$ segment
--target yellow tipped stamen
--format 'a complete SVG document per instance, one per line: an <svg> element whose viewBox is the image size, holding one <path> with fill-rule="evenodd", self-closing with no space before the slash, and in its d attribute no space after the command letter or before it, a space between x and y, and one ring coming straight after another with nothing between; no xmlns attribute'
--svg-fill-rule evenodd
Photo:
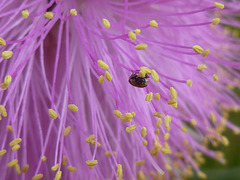
<svg viewBox="0 0 240 180"><path fill-rule="evenodd" d="M219 77L215 74L213 74L213 77L214 81L218 81L219 79Z"/></svg>
<svg viewBox="0 0 240 180"><path fill-rule="evenodd" d="M17 138L13 140L9 143L9 146L12 146L10 147L14 146L22 141L22 139L21 138Z"/></svg>
<svg viewBox="0 0 240 180"><path fill-rule="evenodd" d="M12 147L12 151L16 151L16 150L20 149L21 146L17 144L18 145L16 145Z"/></svg>
<svg viewBox="0 0 240 180"><path fill-rule="evenodd" d="M6 45L6 41L2 38L0 38L0 44L1 46L5 46Z"/></svg>
<svg viewBox="0 0 240 180"><path fill-rule="evenodd" d="M136 29L134 30L135 34L140 34L141 32L141 30L140 29Z"/></svg>
<svg viewBox="0 0 240 180"><path fill-rule="evenodd" d="M55 176L54 180L60 180L62 175L62 171L57 171L57 172Z"/></svg>
<svg viewBox="0 0 240 180"><path fill-rule="evenodd" d="M26 165L22 168L22 172L25 173L29 170L29 165L28 164Z"/></svg>
<svg viewBox="0 0 240 180"><path fill-rule="evenodd" d="M52 19L54 16L55 15L51 12L46 12L44 15L45 18L48 19Z"/></svg>
<svg viewBox="0 0 240 180"><path fill-rule="evenodd" d="M32 180L38 180L42 178L43 176L43 174L38 174L34 176L33 176Z"/></svg>
<svg viewBox="0 0 240 180"><path fill-rule="evenodd" d="M176 101L178 100L173 99L169 99L171 100L168 100L168 105L172 105L178 102Z"/></svg>
<svg viewBox="0 0 240 180"><path fill-rule="evenodd" d="M14 167L15 170L18 175L21 174L21 170L19 164L15 164Z"/></svg>
<svg viewBox="0 0 240 180"><path fill-rule="evenodd" d="M112 79L112 76L107 70L105 73L105 78L109 81L113 80Z"/></svg>
<svg viewBox="0 0 240 180"><path fill-rule="evenodd" d="M206 179L207 177L208 176L204 173L200 171L198 173L197 171L197 176L201 179Z"/></svg>
<svg viewBox="0 0 240 180"><path fill-rule="evenodd" d="M0 157L4 155L7 151L4 149L2 150L0 150Z"/></svg>
<svg viewBox="0 0 240 180"><path fill-rule="evenodd" d="M110 29L110 23L107 19L103 18L102 21L103 26L108 29L109 27Z"/></svg>
<svg viewBox="0 0 240 180"><path fill-rule="evenodd" d="M5 108L1 105L0 106L0 112L3 117L7 117L7 113Z"/></svg>
<svg viewBox="0 0 240 180"><path fill-rule="evenodd" d="M46 156L42 156L41 159L43 162L47 160L47 157Z"/></svg>
<svg viewBox="0 0 240 180"><path fill-rule="evenodd" d="M137 50L144 50L149 46L146 44L141 43L135 46L136 51Z"/></svg>
<svg viewBox="0 0 240 180"><path fill-rule="evenodd" d="M166 171L172 171L172 167L171 166L167 164L166 166L165 164L165 168L168 170Z"/></svg>
<svg viewBox="0 0 240 180"><path fill-rule="evenodd" d="M145 164L145 161L143 160L138 160L140 161L136 161L135 165L136 163L136 166L140 166Z"/></svg>
<svg viewBox="0 0 240 180"><path fill-rule="evenodd" d="M160 100L160 94L159 93L155 93L154 96L156 100Z"/></svg>
<svg viewBox="0 0 240 180"><path fill-rule="evenodd" d="M90 143L94 140L95 136L93 133L92 135L88 136L90 137L87 137L85 141L88 143Z"/></svg>
<svg viewBox="0 0 240 180"><path fill-rule="evenodd" d="M4 79L4 83L8 85L11 83L12 79L11 75L7 75Z"/></svg>
<svg viewBox="0 0 240 180"><path fill-rule="evenodd" d="M203 48L202 47L198 45L195 45L192 47L195 52L201 54L203 53Z"/></svg>
<svg viewBox="0 0 240 180"><path fill-rule="evenodd" d="M212 122L216 122L216 117L214 113L212 111L210 114L210 118Z"/></svg>
<svg viewBox="0 0 240 180"><path fill-rule="evenodd" d="M126 132L129 133L133 132L137 127L137 125L132 125L126 128Z"/></svg>
<svg viewBox="0 0 240 180"><path fill-rule="evenodd" d="M170 126L166 127L165 127L167 132L171 131L170 130Z"/></svg>
<svg viewBox="0 0 240 180"><path fill-rule="evenodd" d="M149 21L151 22L149 23L151 27L155 27L154 28L158 27L158 24L155 20L151 20L153 21Z"/></svg>
<svg viewBox="0 0 240 180"><path fill-rule="evenodd" d="M120 119L124 122L132 122L132 119L130 118L125 117L127 116L122 116Z"/></svg>
<svg viewBox="0 0 240 180"><path fill-rule="evenodd" d="M219 24L220 20L220 18L215 18L213 19L212 20L212 24L215 25Z"/></svg>
<svg viewBox="0 0 240 180"><path fill-rule="evenodd" d="M23 18L28 18L29 16L29 11L27 10L23 10L21 13Z"/></svg>
<svg viewBox="0 0 240 180"><path fill-rule="evenodd" d="M146 180L146 177L143 171L138 171L137 176L137 180Z"/></svg>
<svg viewBox="0 0 240 180"><path fill-rule="evenodd" d="M98 161L96 160L87 160L86 163L90 168L93 167L98 164Z"/></svg>
<svg viewBox="0 0 240 180"><path fill-rule="evenodd" d="M8 88L8 84L2 83L1 82L1 86L0 84L2 90L6 90Z"/></svg>
<svg viewBox="0 0 240 180"><path fill-rule="evenodd" d="M105 154L107 156L112 156L111 152L110 151L106 151ZM113 155L116 156L116 151L112 151Z"/></svg>
<svg viewBox="0 0 240 180"><path fill-rule="evenodd" d="M51 167L51 171L56 171L58 169L59 165L58 162L57 164Z"/></svg>
<svg viewBox="0 0 240 180"><path fill-rule="evenodd" d="M49 114L50 118L55 119L57 119L58 115L57 114L53 109L49 109Z"/></svg>
<svg viewBox="0 0 240 180"><path fill-rule="evenodd" d="M133 117L137 116L136 115L136 113L134 112L132 112Z"/></svg>
<svg viewBox="0 0 240 180"><path fill-rule="evenodd" d="M148 93L145 97L145 101L151 101L153 97L153 93L152 92Z"/></svg>
<svg viewBox="0 0 240 180"><path fill-rule="evenodd" d="M139 75L142 79L143 78L146 76L146 71L142 69L140 69Z"/></svg>
<svg viewBox="0 0 240 180"><path fill-rule="evenodd" d="M196 120L192 119L191 120L190 122L192 126L196 126L197 124Z"/></svg>
<svg viewBox="0 0 240 180"><path fill-rule="evenodd" d="M159 128L160 127L162 123L162 119L160 118L159 118L156 123L156 126Z"/></svg>
<svg viewBox="0 0 240 180"><path fill-rule="evenodd" d="M157 135L161 132L159 131L161 130L157 129L153 132Z"/></svg>
<svg viewBox="0 0 240 180"><path fill-rule="evenodd" d="M3 51L1 55L3 57L1 58L7 59L11 58L13 54L13 52L11 51Z"/></svg>
<svg viewBox="0 0 240 180"><path fill-rule="evenodd" d="M128 34L128 37L132 40L136 40L136 34L132 31L131 30Z"/></svg>
<svg viewBox="0 0 240 180"><path fill-rule="evenodd" d="M141 70L144 71L146 72L144 73L150 74L151 72L151 70L147 67L143 66L140 68L140 72Z"/></svg>
<svg viewBox="0 0 240 180"><path fill-rule="evenodd" d="M91 143L91 144L95 146L95 142L96 143L94 139ZM97 143L97 147L100 147L101 145L98 141Z"/></svg>
<svg viewBox="0 0 240 180"><path fill-rule="evenodd" d="M167 133L164 135L164 140L167 141L169 139L170 135L171 134Z"/></svg>
<svg viewBox="0 0 240 180"><path fill-rule="evenodd" d="M77 16L77 12L76 9L72 9L71 8L70 13L72 16Z"/></svg>
<svg viewBox="0 0 240 180"><path fill-rule="evenodd" d="M171 97L174 99L178 98L177 97L177 91L172 87L170 87L170 89Z"/></svg>
<svg viewBox="0 0 240 180"><path fill-rule="evenodd" d="M118 110L114 110L113 113L117 118L121 118L122 117L122 113Z"/></svg>
<svg viewBox="0 0 240 180"><path fill-rule="evenodd" d="M125 113L125 115L126 117L132 119L130 118L134 118L133 117L132 113Z"/></svg>
<svg viewBox="0 0 240 180"><path fill-rule="evenodd" d="M65 166L67 165L67 160L66 156L63 156L62 161L62 165Z"/></svg>
<svg viewBox="0 0 240 180"><path fill-rule="evenodd" d="M154 112L153 114L155 117L162 118L164 116L159 112Z"/></svg>
<svg viewBox="0 0 240 180"><path fill-rule="evenodd" d="M145 140L141 143L145 146L149 145L148 144L147 140Z"/></svg>
<svg viewBox="0 0 240 180"><path fill-rule="evenodd" d="M170 126L169 125L171 121L171 117L168 115L166 116L165 117L165 126L166 128Z"/></svg>
<svg viewBox="0 0 240 180"><path fill-rule="evenodd" d="M142 137L146 137L147 133L147 131L146 127L143 127L141 131L141 135Z"/></svg>
<svg viewBox="0 0 240 180"><path fill-rule="evenodd" d="M97 62L99 67L103 69L104 70L108 70L109 66L103 61L102 60L98 60Z"/></svg>
<svg viewBox="0 0 240 180"><path fill-rule="evenodd" d="M222 144L226 146L230 145L229 144L229 140L224 136L222 136L221 141L222 139Z"/></svg>
<svg viewBox="0 0 240 180"><path fill-rule="evenodd" d="M207 67L207 65L206 64L202 64L197 66L197 70L201 71L206 69Z"/></svg>
<svg viewBox="0 0 240 180"><path fill-rule="evenodd" d="M224 4L216 2L214 3L215 7L216 7L220 9L224 9Z"/></svg>
<svg viewBox="0 0 240 180"><path fill-rule="evenodd" d="M181 129L182 132L184 133L188 132L188 129L184 126L182 126Z"/></svg>
<svg viewBox="0 0 240 180"><path fill-rule="evenodd" d="M100 76L99 76L98 80L99 84L103 84L104 82L104 76L102 75Z"/></svg>
<svg viewBox="0 0 240 180"><path fill-rule="evenodd" d="M77 112L78 111L78 107L74 104L69 104L68 107L68 109L74 112Z"/></svg>
<svg viewBox="0 0 240 180"><path fill-rule="evenodd" d="M202 54L203 57L207 57L207 56L210 52L209 48L208 50L207 48Z"/></svg>
<svg viewBox="0 0 240 180"><path fill-rule="evenodd" d="M77 168L76 170L76 167L70 166L70 165L67 167L70 172L76 172Z"/></svg>
<svg viewBox="0 0 240 180"><path fill-rule="evenodd" d="M67 126L69 127L66 127L63 134L65 135L63 136L67 136L69 133L71 129L71 126Z"/></svg>
<svg viewBox="0 0 240 180"><path fill-rule="evenodd" d="M0 122L2 119L1 114L0 116Z"/></svg>
<svg viewBox="0 0 240 180"><path fill-rule="evenodd" d="M117 176L120 180L121 179L123 175L122 172L122 165L120 164L118 164L117 169Z"/></svg>
<svg viewBox="0 0 240 180"><path fill-rule="evenodd" d="M19 160L15 159L13 160L8 163L8 167L11 167L18 163L18 161Z"/></svg>
<svg viewBox="0 0 240 180"><path fill-rule="evenodd" d="M155 70L151 70L151 75L154 81L155 82L159 82L159 76Z"/></svg>
<svg viewBox="0 0 240 180"><path fill-rule="evenodd" d="M187 80L186 84L190 87L192 87L192 80Z"/></svg>

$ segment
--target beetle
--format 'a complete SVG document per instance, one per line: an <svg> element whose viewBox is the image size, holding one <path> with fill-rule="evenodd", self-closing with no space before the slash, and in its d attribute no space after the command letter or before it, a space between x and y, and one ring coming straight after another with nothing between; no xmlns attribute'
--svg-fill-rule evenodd
<svg viewBox="0 0 240 180"><path fill-rule="evenodd" d="M139 74L139 71L135 71L137 72L133 72L131 76L129 78L129 82L131 85L139 88L143 88L147 86L148 84L148 80L149 76L146 74L144 78L141 78Z"/></svg>

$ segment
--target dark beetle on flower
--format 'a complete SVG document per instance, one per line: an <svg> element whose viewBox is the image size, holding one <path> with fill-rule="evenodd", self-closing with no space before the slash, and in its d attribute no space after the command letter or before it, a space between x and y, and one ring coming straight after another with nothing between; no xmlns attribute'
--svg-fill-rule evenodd
<svg viewBox="0 0 240 180"><path fill-rule="evenodd" d="M144 78L141 78L138 72L134 72L129 78L129 83L134 86L139 88L143 88L147 86L148 84L148 80L149 76L146 74Z"/></svg>

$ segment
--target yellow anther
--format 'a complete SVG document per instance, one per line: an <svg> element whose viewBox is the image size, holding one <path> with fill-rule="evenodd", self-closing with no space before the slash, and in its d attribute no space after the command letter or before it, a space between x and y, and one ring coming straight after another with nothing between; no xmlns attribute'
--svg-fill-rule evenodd
<svg viewBox="0 0 240 180"><path fill-rule="evenodd" d="M44 15L45 18L48 19L52 19L54 16L55 15L51 12L46 12Z"/></svg>
<svg viewBox="0 0 240 180"><path fill-rule="evenodd" d="M65 166L67 165L67 160L66 156L63 156L62 159L62 165Z"/></svg>
<svg viewBox="0 0 240 180"><path fill-rule="evenodd" d="M160 94L159 93L155 93L154 96L156 100L160 100Z"/></svg>
<svg viewBox="0 0 240 180"><path fill-rule="evenodd" d="M120 119L124 122L132 122L132 119L130 118L125 117L127 116L122 116Z"/></svg>
<svg viewBox="0 0 240 180"><path fill-rule="evenodd" d="M193 48L193 50L197 53L202 54L203 52L203 48L202 47L198 45L194 45Z"/></svg>
<svg viewBox="0 0 240 180"><path fill-rule="evenodd" d="M223 135L221 139L223 144L223 145L228 146L229 144L229 140L224 136Z"/></svg>
<svg viewBox="0 0 240 180"><path fill-rule="evenodd" d="M147 131L146 127L143 127L141 131L141 135L142 137L146 137L147 133Z"/></svg>
<svg viewBox="0 0 240 180"><path fill-rule="evenodd" d="M178 98L177 97L177 91L172 87L170 87L170 89L171 97L174 99Z"/></svg>
<svg viewBox="0 0 240 180"><path fill-rule="evenodd" d="M142 69L140 69L139 75L142 79L143 78L146 76L146 71Z"/></svg>
<svg viewBox="0 0 240 180"><path fill-rule="evenodd" d="M184 126L182 126L181 129L182 132L184 133L188 132L188 129Z"/></svg>
<svg viewBox="0 0 240 180"><path fill-rule="evenodd" d="M164 135L164 140L167 141L169 139L170 135L171 134L167 133Z"/></svg>
<svg viewBox="0 0 240 180"><path fill-rule="evenodd" d="M165 127L167 132L171 131L170 130L170 126L166 127Z"/></svg>
<svg viewBox="0 0 240 180"><path fill-rule="evenodd" d="M192 119L191 120L190 122L192 126L196 126L197 124L196 120Z"/></svg>
<svg viewBox="0 0 240 180"><path fill-rule="evenodd" d="M192 87L192 80L187 80L186 84L190 87Z"/></svg>
<svg viewBox="0 0 240 180"><path fill-rule="evenodd" d="M110 29L110 23L107 19L103 18L102 21L103 26L108 29L109 27Z"/></svg>
<svg viewBox="0 0 240 180"><path fill-rule="evenodd" d="M15 159L13 160L8 163L8 167L11 167L18 163L18 161L19 160Z"/></svg>
<svg viewBox="0 0 240 180"><path fill-rule="evenodd" d="M72 9L71 8L70 13L72 16L77 16L77 12L76 9Z"/></svg>
<svg viewBox="0 0 240 180"><path fill-rule="evenodd" d="M112 76L107 70L105 73L105 78L109 81L113 80L112 79Z"/></svg>
<svg viewBox="0 0 240 180"><path fill-rule="evenodd" d="M54 180L60 180L62 175L62 171L57 171L57 172L55 176Z"/></svg>
<svg viewBox="0 0 240 180"><path fill-rule="evenodd" d="M213 19L212 20L212 24L215 25L219 24L220 20L220 18L215 18Z"/></svg>
<svg viewBox="0 0 240 180"><path fill-rule="evenodd" d="M207 65L206 64L202 64L197 66L197 70L201 71L206 69L207 67Z"/></svg>
<svg viewBox="0 0 240 180"><path fill-rule="evenodd" d="M148 144L147 140L145 140L141 143L145 146L149 145Z"/></svg>
<svg viewBox="0 0 240 180"><path fill-rule="evenodd" d="M161 132L159 131L161 130L157 129L153 132L157 135Z"/></svg>
<svg viewBox="0 0 240 180"><path fill-rule="evenodd" d="M104 76L102 75L100 76L99 76L98 80L99 84L103 84L104 82Z"/></svg>
<svg viewBox="0 0 240 180"><path fill-rule="evenodd" d="M58 169L59 165L58 162L57 164L51 167L51 171L56 171Z"/></svg>
<svg viewBox="0 0 240 180"><path fill-rule="evenodd" d="M156 27L154 28L158 27L158 24L155 20L151 20L149 24L150 24L151 27Z"/></svg>
<svg viewBox="0 0 240 180"><path fill-rule="evenodd" d="M43 162L47 160L47 157L46 156L42 156L41 159Z"/></svg>
<svg viewBox="0 0 240 180"><path fill-rule="evenodd" d="M3 51L1 55L3 57L1 58L7 59L11 58L13 54L13 52L11 51Z"/></svg>
<svg viewBox="0 0 240 180"><path fill-rule="evenodd" d="M233 131L234 134L237 135L239 134L239 130L236 128L234 128Z"/></svg>
<svg viewBox="0 0 240 180"><path fill-rule="evenodd" d="M112 156L113 153L114 156L116 156L116 151L112 151L112 153L111 155L111 152L110 151L106 151L105 154L107 156Z"/></svg>
<svg viewBox="0 0 240 180"><path fill-rule="evenodd" d="M71 129L71 126L67 126L69 127L66 127L63 134L65 135L63 136L67 136L69 133Z"/></svg>
<svg viewBox="0 0 240 180"><path fill-rule="evenodd" d="M133 118L133 117L132 113L125 113L126 118L130 119Z"/></svg>
<svg viewBox="0 0 240 180"><path fill-rule="evenodd" d="M213 77L214 81L218 81L219 79L219 77L215 74L213 74Z"/></svg>
<svg viewBox="0 0 240 180"><path fill-rule="evenodd" d="M29 16L29 11L27 10L23 10L21 13L23 18L28 18Z"/></svg>
<svg viewBox="0 0 240 180"><path fill-rule="evenodd" d="M19 164L15 164L14 167L15 170L18 175L21 174L21 170Z"/></svg>
<svg viewBox="0 0 240 180"><path fill-rule="evenodd" d="M8 84L2 83L1 82L1 86L0 84L2 90L6 90L8 88Z"/></svg>
<svg viewBox="0 0 240 180"><path fill-rule="evenodd" d="M159 76L155 70L151 70L151 75L154 81L155 82L159 82Z"/></svg>
<svg viewBox="0 0 240 180"><path fill-rule="evenodd" d="M177 104L177 100L176 102L172 104L171 103L172 107L177 108L178 102Z"/></svg>
<svg viewBox="0 0 240 180"><path fill-rule="evenodd" d="M57 114L53 109L49 109L49 114L50 118L55 119L57 119L58 115Z"/></svg>
<svg viewBox="0 0 240 180"><path fill-rule="evenodd" d="M12 79L11 75L7 75L4 79L4 83L8 85L11 83Z"/></svg>
<svg viewBox="0 0 240 180"><path fill-rule="evenodd" d="M5 46L6 45L6 41L2 38L0 38L0 44L1 46Z"/></svg>
<svg viewBox="0 0 240 180"><path fill-rule="evenodd" d="M16 151L16 150L20 149L21 146L18 144L12 147L12 151Z"/></svg>
<svg viewBox="0 0 240 180"><path fill-rule="evenodd" d="M28 164L26 165L22 168L22 172L25 173L29 170L29 165Z"/></svg>
<svg viewBox="0 0 240 180"><path fill-rule="evenodd" d="M108 70L109 66L103 61L102 60L98 60L97 62L99 67L103 69L104 70Z"/></svg>
<svg viewBox="0 0 240 180"><path fill-rule="evenodd" d="M114 110L113 113L117 118L121 118L122 117L122 113L118 110Z"/></svg>
<svg viewBox="0 0 240 180"><path fill-rule="evenodd" d="M120 164L118 164L117 169L117 176L120 180L121 179L123 175L122 172L122 165Z"/></svg>
<svg viewBox="0 0 240 180"><path fill-rule="evenodd" d="M210 114L210 119L213 121L211 122L216 122L216 117L214 113L212 111Z"/></svg>
<svg viewBox="0 0 240 180"><path fill-rule="evenodd" d="M70 166L69 164L68 169L70 172L76 172L77 168L76 170L76 167Z"/></svg>
<svg viewBox="0 0 240 180"><path fill-rule="evenodd" d="M98 161L96 160L87 160L86 163L88 166L92 166L92 167L98 164Z"/></svg>
<svg viewBox="0 0 240 180"><path fill-rule="evenodd" d="M151 72L151 70L147 67L143 66L140 68L140 72L141 70L144 71L146 72L144 73L150 74Z"/></svg>
<svg viewBox="0 0 240 180"><path fill-rule="evenodd" d="M136 115L136 113L134 112L132 112L133 117L137 116Z"/></svg>
<svg viewBox="0 0 240 180"><path fill-rule="evenodd" d="M137 127L137 125L132 125L126 128L126 132L129 133L133 132Z"/></svg>
<svg viewBox="0 0 240 180"><path fill-rule="evenodd" d="M0 157L4 155L7 151L4 149L2 150L0 150Z"/></svg>
<svg viewBox="0 0 240 180"><path fill-rule="evenodd" d="M135 165L136 163L136 166L140 166L145 164L145 161L143 160L138 160L140 161L136 161Z"/></svg>
<svg viewBox="0 0 240 180"><path fill-rule="evenodd" d="M216 2L214 3L215 7L216 7L220 9L224 9L224 4Z"/></svg>
<svg viewBox="0 0 240 180"><path fill-rule="evenodd" d="M135 34L140 34L141 32L141 30L140 29L136 29L134 30Z"/></svg>
<svg viewBox="0 0 240 180"><path fill-rule="evenodd" d="M209 48L208 50L207 48L202 54L203 57L207 57L207 56L210 52Z"/></svg>
<svg viewBox="0 0 240 180"><path fill-rule="evenodd" d="M136 51L137 50L144 50L149 46L146 44L141 43L135 46Z"/></svg>
<svg viewBox="0 0 240 180"><path fill-rule="evenodd" d="M153 93L151 92L147 94L145 98L145 101L151 101L153 97Z"/></svg>
<svg viewBox="0 0 240 180"><path fill-rule="evenodd" d="M172 167L171 166L167 164L166 166L165 164L165 168L169 171L172 171Z"/></svg>
<svg viewBox="0 0 240 180"><path fill-rule="evenodd" d="M77 112L78 111L78 107L74 104L69 104L68 107L68 109L74 112Z"/></svg>
<svg viewBox="0 0 240 180"><path fill-rule="evenodd" d="M131 30L128 34L128 37L132 40L136 40L136 34L132 31Z"/></svg>
<svg viewBox="0 0 240 180"><path fill-rule="evenodd" d="M138 171L137 176L137 180L146 180L146 177L143 171Z"/></svg>
<svg viewBox="0 0 240 180"><path fill-rule="evenodd" d="M166 117L165 115L165 126L166 128L170 126L169 125L172 119L171 118L168 114Z"/></svg>
<svg viewBox="0 0 240 180"><path fill-rule="evenodd" d="M150 150L150 154L153 156L157 156L159 152L159 148L155 146L154 148Z"/></svg>
<svg viewBox="0 0 240 180"><path fill-rule="evenodd" d="M171 100L168 100L168 105L172 105L177 103L177 100L173 99L169 99Z"/></svg>
<svg viewBox="0 0 240 180"><path fill-rule="evenodd" d="M199 171L198 173L197 171L197 176L201 179L206 179L207 177L207 175L201 171Z"/></svg>
<svg viewBox="0 0 240 180"><path fill-rule="evenodd" d="M164 116L159 112L155 112L152 114L156 117L162 118Z"/></svg>
<svg viewBox="0 0 240 180"><path fill-rule="evenodd" d="M7 113L5 108L3 107L5 106L0 105L0 112L3 117L7 117Z"/></svg>
<svg viewBox="0 0 240 180"><path fill-rule="evenodd" d="M17 138L13 140L8 144L11 146L11 147L21 142L23 140L21 138Z"/></svg>
<svg viewBox="0 0 240 180"><path fill-rule="evenodd" d="M94 139L93 141L92 139L91 144L95 146L95 142L96 143ZM100 147L101 145L98 141L97 143L97 147Z"/></svg>
<svg viewBox="0 0 240 180"><path fill-rule="evenodd" d="M159 118L156 123L156 126L159 128L160 127L162 123L162 119L160 118Z"/></svg>
<svg viewBox="0 0 240 180"><path fill-rule="evenodd" d="M85 141L88 143L90 143L94 140L95 136L93 133L92 135L88 136L90 137L87 137Z"/></svg>
<svg viewBox="0 0 240 180"><path fill-rule="evenodd" d="M38 180L42 178L43 176L43 174L39 173L41 174L38 174L34 176L33 176L32 180Z"/></svg>

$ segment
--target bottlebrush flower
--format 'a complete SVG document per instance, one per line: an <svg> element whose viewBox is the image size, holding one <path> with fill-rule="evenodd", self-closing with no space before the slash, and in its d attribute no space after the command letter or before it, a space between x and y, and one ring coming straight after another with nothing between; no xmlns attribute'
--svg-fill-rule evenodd
<svg viewBox="0 0 240 180"><path fill-rule="evenodd" d="M117 179L157 179L174 177L177 179L191 177L195 171L201 179L206 176L198 167L203 161L203 153L224 163L222 153L207 149L207 143L228 145L228 139L221 135L225 127L233 129L236 134L240 129L227 121L227 110L239 108L239 99L229 87L239 87L240 68L239 57L239 39L229 36L226 26L240 27L239 23L235 18L239 10L237 1L223 1L215 4L211 1L161 0L122 1L108 0L52 0L48 2L40 0L30 1L2 0L0 4L1 81L0 102L1 121L0 126L0 165L1 179Z"/></svg>

